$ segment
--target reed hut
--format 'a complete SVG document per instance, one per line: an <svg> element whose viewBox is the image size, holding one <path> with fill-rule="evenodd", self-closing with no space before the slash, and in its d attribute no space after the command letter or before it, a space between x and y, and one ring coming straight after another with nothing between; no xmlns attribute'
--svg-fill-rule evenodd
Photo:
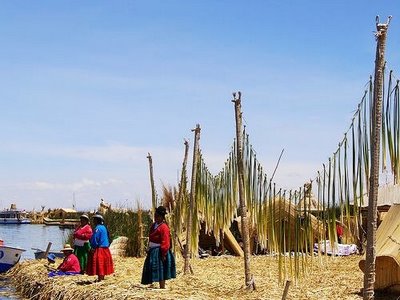
<svg viewBox="0 0 400 300"><path fill-rule="evenodd" d="M375 289L378 290L389 289L398 293L400 293L400 217L399 219L400 211L400 204L393 204L376 232L376 266ZM358 263L360 268L364 273L365 267L365 258Z"/></svg>
<svg viewBox="0 0 400 300"><path fill-rule="evenodd" d="M313 215L310 210L298 209L292 202L280 200L273 206L275 206L273 218L270 219L268 226L274 226L279 235L283 235L287 251L294 251L304 249L312 249L315 242L325 238L325 231L323 222ZM296 244L296 236L298 241L303 242L297 245ZM301 249L296 249L297 246ZM271 224L273 222L276 224ZM281 245L282 250L283 245Z"/></svg>
<svg viewBox="0 0 400 300"><path fill-rule="evenodd" d="M390 184L379 187L377 203L378 219L377 221L379 226L393 204L400 204L400 184L392 185L394 184ZM363 218L363 225L366 225L366 221L368 209L368 196L366 193L363 198L363 202L361 206L361 211Z"/></svg>
<svg viewBox="0 0 400 300"><path fill-rule="evenodd" d="M325 228L323 222L313 215L309 211L299 210L295 204L288 200L279 197L267 203L263 207L264 216L251 225L251 249L258 247L253 243L257 243L259 248L268 252L282 252L307 250L312 251L314 243L325 238ZM237 219L239 231L240 229L240 219Z"/></svg>
<svg viewBox="0 0 400 300"><path fill-rule="evenodd" d="M220 253L223 254L225 249L231 254L237 256L243 257L244 255L243 250L233 234L232 235L231 229L222 230L221 234L220 232L221 240L219 244L213 233L207 233L205 229L205 224L206 223L202 222L200 231L199 236L199 247L206 250L211 250L212 254L215 255Z"/></svg>

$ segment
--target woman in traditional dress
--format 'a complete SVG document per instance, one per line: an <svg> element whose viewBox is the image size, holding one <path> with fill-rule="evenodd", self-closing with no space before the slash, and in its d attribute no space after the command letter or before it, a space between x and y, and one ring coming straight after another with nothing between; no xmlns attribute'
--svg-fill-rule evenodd
<svg viewBox="0 0 400 300"><path fill-rule="evenodd" d="M56 270L50 272L48 275L50 277L66 275L75 275L80 274L81 268L80 270L80 265L77 257L73 254L74 250L69 244L65 244L64 248L60 251L62 251L64 255L64 259L62 263L58 266Z"/></svg>
<svg viewBox="0 0 400 300"><path fill-rule="evenodd" d="M93 216L93 221L95 226L93 235L90 239L90 243L91 249L89 253L88 262L86 271L87 275L97 275L98 277L97 281L100 281L104 279L105 275L111 275L114 271L113 262L110 250L109 249L110 242L108 230L104 224L104 220L102 215L97 214Z"/></svg>
<svg viewBox="0 0 400 300"><path fill-rule="evenodd" d="M154 282L158 282L161 289L165 289L165 280L171 279L176 277L176 272L175 259L170 249L171 242L170 237L170 230L165 221L166 210L163 206L159 206L155 212L155 221L150 228L149 239L149 248L143 269L141 283L144 284L151 284Z"/></svg>
<svg viewBox="0 0 400 300"><path fill-rule="evenodd" d="M74 239L74 254L78 257L81 269L81 273L84 274L87 265L88 255L90 249L90 245L89 241L93 234L92 228L89 224L89 218L86 214L80 215L80 225L75 230L73 235Z"/></svg>

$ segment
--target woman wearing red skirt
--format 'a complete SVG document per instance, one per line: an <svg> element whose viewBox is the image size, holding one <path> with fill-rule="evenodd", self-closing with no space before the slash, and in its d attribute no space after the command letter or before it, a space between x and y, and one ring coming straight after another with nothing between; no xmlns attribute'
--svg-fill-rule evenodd
<svg viewBox="0 0 400 300"><path fill-rule="evenodd" d="M112 257L109 248L110 242L109 240L108 231L104 223L104 218L99 214L93 215L93 220L95 227L94 232L90 240L90 244L91 248L88 259L87 269L86 271L87 275L98 275L98 282L104 279L105 275L109 275L114 272L113 263Z"/></svg>

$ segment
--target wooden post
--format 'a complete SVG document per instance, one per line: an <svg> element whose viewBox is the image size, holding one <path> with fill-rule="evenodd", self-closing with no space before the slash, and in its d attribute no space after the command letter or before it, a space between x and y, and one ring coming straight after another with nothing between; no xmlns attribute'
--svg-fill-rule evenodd
<svg viewBox="0 0 400 300"><path fill-rule="evenodd" d="M221 228L219 233L220 235L221 252L223 254L225 254L225 246L224 241L225 237L224 234L224 230L222 229Z"/></svg>
<svg viewBox="0 0 400 300"><path fill-rule="evenodd" d="M143 212L140 206L139 201L138 204L138 208L137 212L138 218L138 227L139 231L138 240L139 247L138 251L138 255L139 257L143 257L144 255L144 242L143 244L144 239L144 235L143 220L142 215L143 217Z"/></svg>
<svg viewBox="0 0 400 300"><path fill-rule="evenodd" d="M177 202L179 203L176 203L175 208L182 207L180 206L183 200L183 196L186 188L185 179L186 181L186 171L188 155L189 148L189 144L187 140L184 140L184 144L185 148L184 153L184 159L182 164L182 168L180 181L178 195ZM174 218L174 255L175 253L175 246L178 239L181 249L182 256L185 257L183 249L178 236L180 233L177 232L178 222L180 222L181 221L176 219L179 217L175 215Z"/></svg>
<svg viewBox="0 0 400 300"><path fill-rule="evenodd" d="M194 205L196 193L196 185L197 165L199 150L199 145L200 133L201 129L199 124L197 124L195 129L191 130L195 132L193 155L193 161L192 172L191 185L190 200L188 214L186 230L186 244L185 251L184 270L184 274L187 274L189 272L191 252L191 239L192 223L193 213L198 213L193 211L194 209Z"/></svg>
<svg viewBox="0 0 400 300"><path fill-rule="evenodd" d="M237 159L239 195L240 208L241 222L244 255L245 277L245 286L250 289L255 290L255 285L254 280L250 268L250 243L248 221L246 204L244 190L244 169L243 160L242 137L242 123L241 100L241 92L233 93L233 102L235 106L236 132Z"/></svg>
<svg viewBox="0 0 400 300"><path fill-rule="evenodd" d="M179 246L181 254L183 257L187 257L185 255L185 250L178 236L177 239ZM191 274L192 274L193 276L194 272L190 263L189 264L189 269Z"/></svg>
<svg viewBox="0 0 400 300"><path fill-rule="evenodd" d="M282 300L286 300L288 293L291 282L290 280L287 280L285 286L284 291L282 296Z"/></svg>
<svg viewBox="0 0 400 300"><path fill-rule="evenodd" d="M49 242L48 244L43 258L46 259L50 251L52 244L52 242Z"/></svg>
<svg viewBox="0 0 400 300"><path fill-rule="evenodd" d="M367 225L367 238L366 263L364 273L364 281L363 300L374 300L374 295L375 276L376 244L377 214L377 204L379 180L380 141L381 126L382 120L383 77L383 72L385 60L386 34L391 17L390 16L386 24L379 23L379 17L376 17L376 25L377 31L375 35L377 40L375 67L373 100L371 138L371 160L369 193L368 195L369 199Z"/></svg>
<svg viewBox="0 0 400 300"><path fill-rule="evenodd" d="M183 182L185 179L185 171L186 169L188 156L189 144L187 140L185 140L184 143L185 147L183 164L182 165L182 169L181 173L180 184L178 194L178 201L179 201L183 200L181 199L183 195L183 186L184 188Z"/></svg>
<svg viewBox="0 0 400 300"><path fill-rule="evenodd" d="M155 188L154 182L153 169L152 158L150 153L149 152L147 157L149 161L150 177L151 188L152 196L152 213L154 219L154 213L157 206L157 202Z"/></svg>

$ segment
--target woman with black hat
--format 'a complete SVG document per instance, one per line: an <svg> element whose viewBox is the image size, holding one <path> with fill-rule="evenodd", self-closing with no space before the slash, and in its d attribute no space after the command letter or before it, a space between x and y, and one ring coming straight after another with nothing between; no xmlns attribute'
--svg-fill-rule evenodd
<svg viewBox="0 0 400 300"><path fill-rule="evenodd" d="M170 249L171 242L170 239L170 230L165 221L166 210L163 206L159 206L155 212L155 221L150 228L149 239L149 248L143 269L141 283L144 284L151 284L154 282L159 282L160 288L165 288L165 280L171 279L176 277L176 272L175 259Z"/></svg>
<svg viewBox="0 0 400 300"><path fill-rule="evenodd" d="M86 214L80 215L80 225L75 230L73 235L74 239L74 254L78 257L81 269L81 273L84 274L87 265L88 255L90 249L90 245L89 241L93 234L92 228L89 224L89 218Z"/></svg>
<svg viewBox="0 0 400 300"><path fill-rule="evenodd" d="M87 275L98 275L98 282L104 279L105 275L111 275L114 271L113 262L110 250L109 249L110 242L107 228L104 224L104 220L102 215L98 214L93 216L93 220L95 227L94 232L90 240L91 249L89 253L87 268L86 269Z"/></svg>

